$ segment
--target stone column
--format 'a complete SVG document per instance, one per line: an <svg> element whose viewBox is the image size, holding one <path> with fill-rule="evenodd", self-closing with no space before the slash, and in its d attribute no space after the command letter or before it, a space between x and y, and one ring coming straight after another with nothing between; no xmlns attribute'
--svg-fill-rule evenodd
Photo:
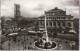
<svg viewBox="0 0 80 51"><path fill-rule="evenodd" d="M65 27L68 27L68 22L66 20L65 24Z"/></svg>
<svg viewBox="0 0 80 51"><path fill-rule="evenodd" d="M71 22L71 26L73 29L73 22Z"/></svg>
<svg viewBox="0 0 80 51"><path fill-rule="evenodd" d="M52 20L50 23L51 25L50 24L51 28L53 25L52 24Z"/></svg>
<svg viewBox="0 0 80 51"><path fill-rule="evenodd" d="M58 27L57 21L56 23L56 27Z"/></svg>
<svg viewBox="0 0 80 51"><path fill-rule="evenodd" d="M49 21L47 22L48 24L47 28L48 26L49 28Z"/></svg>
<svg viewBox="0 0 80 51"><path fill-rule="evenodd" d="M40 24L40 20L39 23L39 28L41 25Z"/></svg>
<svg viewBox="0 0 80 51"><path fill-rule="evenodd" d="M43 26L43 22L41 20L40 25L41 23L41 28Z"/></svg>
<svg viewBox="0 0 80 51"><path fill-rule="evenodd" d="M54 26L56 27L56 22L54 22Z"/></svg>
<svg viewBox="0 0 80 51"><path fill-rule="evenodd" d="M60 26L63 27L62 24L62 22L60 22Z"/></svg>
<svg viewBox="0 0 80 51"><path fill-rule="evenodd" d="M50 23L48 21L48 27L50 27Z"/></svg>
<svg viewBox="0 0 80 51"><path fill-rule="evenodd" d="M40 20L40 27L42 27L41 22Z"/></svg>
<svg viewBox="0 0 80 51"><path fill-rule="evenodd" d="M44 27L44 22L42 20L42 27Z"/></svg>
<svg viewBox="0 0 80 51"><path fill-rule="evenodd" d="M52 21L52 28L54 26Z"/></svg>
<svg viewBox="0 0 80 51"><path fill-rule="evenodd" d="M48 20L47 22L47 28L48 26Z"/></svg>

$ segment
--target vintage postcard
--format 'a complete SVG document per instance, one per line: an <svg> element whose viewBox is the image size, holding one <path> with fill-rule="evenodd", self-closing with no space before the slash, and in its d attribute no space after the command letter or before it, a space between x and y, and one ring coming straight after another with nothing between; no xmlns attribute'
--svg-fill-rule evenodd
<svg viewBox="0 0 80 51"><path fill-rule="evenodd" d="M44 50L46 51L61 50L61 51L64 50L70 50L68 51L76 50L78 51L79 49L79 4L80 0L1 0L1 4L0 9L1 9L0 18L0 50L22 50L20 51L26 50L24 51L31 50L35 50L33 51L37 50L44 51Z"/></svg>

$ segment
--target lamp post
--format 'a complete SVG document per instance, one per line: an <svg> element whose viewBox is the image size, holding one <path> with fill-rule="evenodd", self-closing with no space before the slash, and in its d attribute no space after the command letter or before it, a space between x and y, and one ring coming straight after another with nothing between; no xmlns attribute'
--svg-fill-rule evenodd
<svg viewBox="0 0 80 51"><path fill-rule="evenodd" d="M16 29L18 29L18 35L20 35L21 31L21 28L20 27ZM20 40L19 36L18 38L18 49L19 51Z"/></svg>
<svg viewBox="0 0 80 51"><path fill-rule="evenodd" d="M9 38L9 43L8 44L9 48L8 48L10 51L10 35Z"/></svg>
<svg viewBox="0 0 80 51"><path fill-rule="evenodd" d="M2 51L2 43L3 45L2 41L2 37L1 36L0 44L0 48Z"/></svg>
<svg viewBox="0 0 80 51"><path fill-rule="evenodd" d="M10 51L10 36L8 36L9 38L9 45L8 43L9 48L8 48ZM9 26L9 30L10 32L10 28Z"/></svg>
<svg viewBox="0 0 80 51"><path fill-rule="evenodd" d="M26 49L26 34L24 32L24 45L23 49ZM25 32L25 29L24 30Z"/></svg>
<svg viewBox="0 0 80 51"><path fill-rule="evenodd" d="M18 49L19 51L19 46L20 42L19 44L20 40L18 36L17 40L18 38Z"/></svg>

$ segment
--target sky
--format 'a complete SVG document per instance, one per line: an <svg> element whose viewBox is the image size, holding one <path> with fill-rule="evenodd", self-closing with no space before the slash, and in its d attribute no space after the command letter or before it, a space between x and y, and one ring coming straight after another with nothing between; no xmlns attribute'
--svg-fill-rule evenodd
<svg viewBox="0 0 80 51"><path fill-rule="evenodd" d="M47 10L54 9L56 7L60 8L58 9L66 10L67 14L70 14L76 18L80 17L79 16L79 0L1 0L1 16L7 16L5 17L11 16L9 17L14 17L14 4L20 4L20 6L21 16L28 17L36 17L40 16L44 14L44 11L49 11Z"/></svg>

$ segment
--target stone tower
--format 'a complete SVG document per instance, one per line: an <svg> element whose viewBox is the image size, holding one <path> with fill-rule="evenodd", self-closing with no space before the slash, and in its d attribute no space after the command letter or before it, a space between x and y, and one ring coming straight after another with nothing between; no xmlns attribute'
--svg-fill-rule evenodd
<svg viewBox="0 0 80 51"><path fill-rule="evenodd" d="M18 4L14 4L14 15L15 19L18 19L20 16L20 5Z"/></svg>

